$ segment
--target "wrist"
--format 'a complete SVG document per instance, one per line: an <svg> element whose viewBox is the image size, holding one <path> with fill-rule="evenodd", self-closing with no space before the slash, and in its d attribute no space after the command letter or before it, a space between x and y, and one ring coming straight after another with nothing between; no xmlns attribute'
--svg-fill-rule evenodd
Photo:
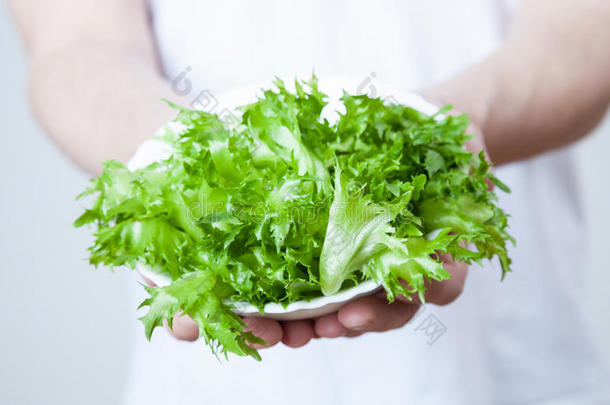
<svg viewBox="0 0 610 405"><path fill-rule="evenodd" d="M456 106L455 102L447 97L448 92L446 92L442 85L430 87L421 91L420 94L428 101L440 107L451 105L454 107L446 114L451 115L455 115L468 114L470 123L466 131L467 134L472 135L472 138L466 142L466 148L476 154L483 150L488 160L491 160L488 151L484 134L481 123L483 115L481 111L475 109L473 104L469 111L463 110L460 106ZM478 111L474 113L470 111Z"/></svg>
<svg viewBox="0 0 610 405"><path fill-rule="evenodd" d="M448 114L468 114L471 125L467 131L480 138L482 146L491 160L496 163L503 162L501 154L495 146L494 137L496 131L489 126L491 111L496 97L498 64L501 58L501 51L499 51L482 62L447 80L437 84L424 88L420 92L425 98L439 106L450 105L454 107Z"/></svg>

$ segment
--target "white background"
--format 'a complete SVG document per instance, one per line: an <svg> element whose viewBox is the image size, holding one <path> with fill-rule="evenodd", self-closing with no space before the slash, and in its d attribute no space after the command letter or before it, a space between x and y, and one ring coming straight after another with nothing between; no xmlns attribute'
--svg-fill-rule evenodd
<svg viewBox="0 0 610 405"><path fill-rule="evenodd" d="M131 323L136 322L135 309L129 306L127 283L133 282L131 275L120 271L114 274L102 268L95 270L85 262L86 249L91 240L86 230L75 230L71 225L82 209L73 198L86 187L87 176L70 163L37 127L28 109L25 94L26 60L3 1L0 4L0 381L0 404L116 404L127 371L127 358L130 348ZM577 145L581 158L580 176L582 180L590 239L590 250L582 253L582 267L574 270L587 279L586 304L596 336L610 365L610 267L606 255L610 247L610 180L610 119L591 136Z"/></svg>

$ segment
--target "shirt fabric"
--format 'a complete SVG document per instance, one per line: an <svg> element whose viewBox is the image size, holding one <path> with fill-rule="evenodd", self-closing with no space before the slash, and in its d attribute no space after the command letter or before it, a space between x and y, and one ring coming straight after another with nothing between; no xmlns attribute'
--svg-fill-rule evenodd
<svg viewBox="0 0 610 405"><path fill-rule="evenodd" d="M514 271L501 283L499 266L493 262L470 270L462 297L447 307L425 306L416 319L397 331L367 334L355 339L319 339L298 350L278 345L262 352L263 362L235 357L219 362L201 342L191 343L178 342L159 329L150 343L145 340L140 324L134 333L136 341L124 403L137 405L254 403L277 404L359 404L371 403L450 404L610 404L607 388L607 375L589 335L578 294L583 268L579 255L584 249L585 235L572 151L568 148L497 169L497 175L512 188L512 195L499 192L501 206L512 215L509 225L519 245L510 248ZM295 77L346 75L360 79L357 90L374 94L376 80L387 82L398 89L416 89L448 77L491 53L501 43L513 7L509 2L477 0L339 1L245 1L157 0L150 3L163 69L170 80L183 73L189 82L188 97L194 98L204 90L208 101L226 91L279 77L289 80ZM142 288L134 283L134 306L144 298Z"/></svg>

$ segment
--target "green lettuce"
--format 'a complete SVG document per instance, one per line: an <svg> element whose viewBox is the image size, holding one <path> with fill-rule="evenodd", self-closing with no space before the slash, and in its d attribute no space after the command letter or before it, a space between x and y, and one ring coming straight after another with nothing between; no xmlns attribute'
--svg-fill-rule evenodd
<svg viewBox="0 0 610 405"><path fill-rule="evenodd" d="M453 259L470 263L498 257L504 273L511 269L507 249L507 215L496 205L496 196L487 184L489 179L505 192L509 189L492 175L484 154L474 155L464 148L468 116L444 116L446 108L431 116L402 105L386 104L381 99L345 94L341 98L345 110L335 124L321 118L327 100L314 78L306 82L296 82L296 92L290 92L280 80L257 101L242 107L240 125L229 127L218 116L174 106L179 111L175 120L156 138L171 147L170 157L133 171L115 160L105 161L103 175L92 180L88 189L78 197L90 196L93 204L75 222L76 227L94 223L96 228L89 258L92 265L123 266L148 265L172 279L169 286L146 289L150 296L140 305L149 309L142 319L149 340L153 330L179 313L188 314L198 325L200 334L215 353L260 356L247 344L261 340L246 332L243 320L232 311L232 302L247 301L262 310L267 303L284 304L330 294L372 279L385 287L390 302L398 295L424 297L426 280L444 280L451 277L437 257L449 253Z"/></svg>

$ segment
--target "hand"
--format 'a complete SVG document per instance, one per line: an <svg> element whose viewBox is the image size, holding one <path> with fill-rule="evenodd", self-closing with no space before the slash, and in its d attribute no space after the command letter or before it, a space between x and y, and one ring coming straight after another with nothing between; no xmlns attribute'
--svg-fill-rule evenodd
<svg viewBox="0 0 610 405"><path fill-rule="evenodd" d="M385 291L375 295L357 299L346 304L338 311L318 318L294 321L277 321L262 317L243 317L244 321L252 333L266 341L267 345L252 344L256 348L269 347L281 342L290 347L296 348L305 345L313 338L355 337L367 332L381 332L402 327L414 316L421 304L416 296L410 301L403 297L397 297L396 301L391 304L387 302ZM428 282L425 296L426 302L444 306L454 301L461 293L467 272L467 264L452 262L448 256L442 256L446 270L453 276L448 280L441 282ZM198 338L198 326L187 316L176 315L173 321L173 329L169 331L174 337L180 340L193 341Z"/></svg>

